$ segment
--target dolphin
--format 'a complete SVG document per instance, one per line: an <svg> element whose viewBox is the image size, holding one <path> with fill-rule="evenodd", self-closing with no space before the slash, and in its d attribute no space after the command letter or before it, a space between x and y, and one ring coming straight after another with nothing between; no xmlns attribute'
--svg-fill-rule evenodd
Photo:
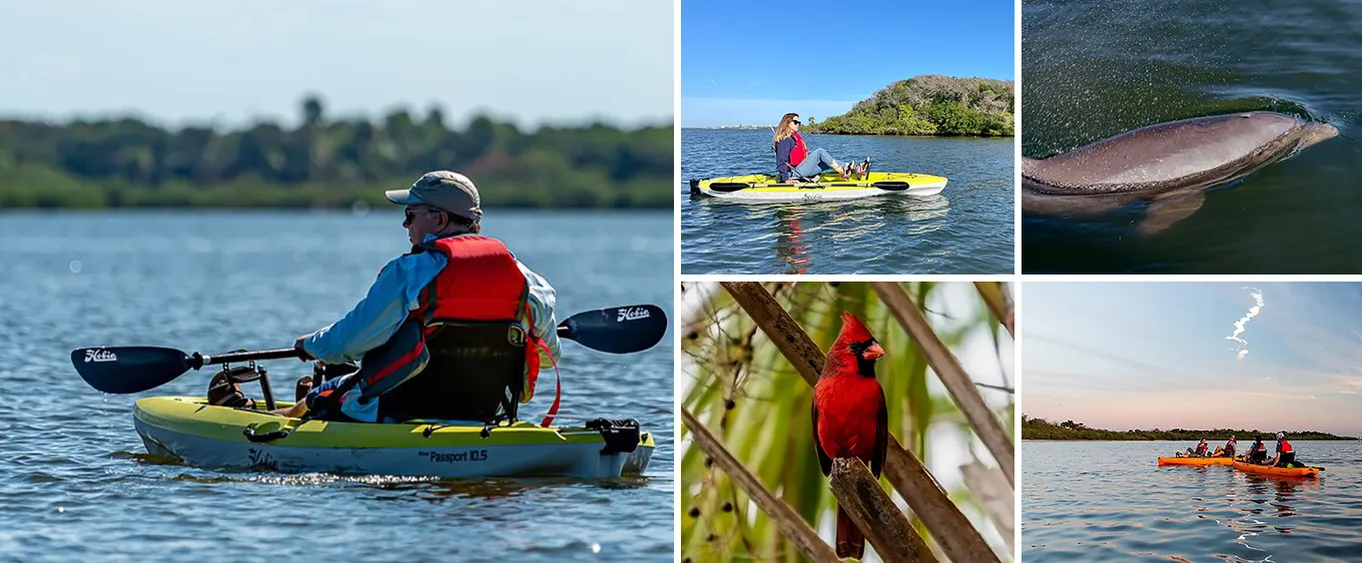
<svg viewBox="0 0 1362 563"><path fill-rule="evenodd" d="M1336 127L1274 112L1258 111L1172 121L1136 129L1042 160L1022 158L1022 209L1028 215L1098 216L1139 200L1149 201L1148 213L1137 229L1143 236L1158 233L1195 212L1204 203L1206 189L1238 180L1266 166L1292 157L1300 150L1338 135Z"/></svg>

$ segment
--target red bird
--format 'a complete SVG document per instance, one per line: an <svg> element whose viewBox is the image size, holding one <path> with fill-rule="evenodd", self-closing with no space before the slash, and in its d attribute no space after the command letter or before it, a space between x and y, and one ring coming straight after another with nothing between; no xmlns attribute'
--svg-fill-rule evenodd
<svg viewBox="0 0 1362 563"><path fill-rule="evenodd" d="M833 458L855 457L867 464L876 478L880 476L886 454L888 434L887 412L884 394L875 377L874 367L876 359L886 354L862 323L849 312L843 312L843 327L828 353L824 368L814 388L812 419L815 445L823 474L829 476ZM836 550L838 557L864 557L864 535L841 507L837 509Z"/></svg>

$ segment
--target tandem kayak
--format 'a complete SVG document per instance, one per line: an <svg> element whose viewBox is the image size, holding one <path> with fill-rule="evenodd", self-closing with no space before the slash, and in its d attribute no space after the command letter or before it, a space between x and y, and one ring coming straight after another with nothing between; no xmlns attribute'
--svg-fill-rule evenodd
<svg viewBox="0 0 1362 563"><path fill-rule="evenodd" d="M699 180L695 179L690 180L690 193L697 195L703 195L730 200L756 202L844 200L886 195L930 196L940 193L947 184L947 178L922 174L902 173L870 172L863 177L845 179L833 171L819 176L814 183L802 183L780 182L776 176L759 174Z"/></svg>
<svg viewBox="0 0 1362 563"><path fill-rule="evenodd" d="M1158 465L1186 465L1199 466L1222 465L1231 465L1233 459L1226 457L1162 457L1158 458Z"/></svg>
<svg viewBox="0 0 1362 563"><path fill-rule="evenodd" d="M1236 461L1232 465L1234 469L1254 474L1281 477L1307 477L1317 475L1322 469L1314 467L1306 467L1290 468L1253 464Z"/></svg>
<svg viewBox="0 0 1362 563"><path fill-rule="evenodd" d="M501 476L564 476L597 480L644 472L654 449L652 434L641 431L636 421L593 420L580 427L543 427L524 421L507 426L449 425L434 422L382 424L331 422L288 418L256 410L211 406L201 397L153 397L136 400L133 422L149 453L169 455L195 466L207 468L263 468L276 471L465 478Z"/></svg>

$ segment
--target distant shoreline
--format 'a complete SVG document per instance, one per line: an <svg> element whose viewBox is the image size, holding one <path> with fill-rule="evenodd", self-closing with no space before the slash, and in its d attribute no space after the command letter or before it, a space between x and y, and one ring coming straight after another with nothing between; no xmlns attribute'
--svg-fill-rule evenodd
<svg viewBox="0 0 1362 563"><path fill-rule="evenodd" d="M939 134L888 134L823 132L815 131L806 133L806 136L822 135L837 136L891 137L896 138L967 138L990 139L1004 139L1015 138L1015 135L961 135ZM682 127L681 130L727 130L731 131L762 130L770 131L772 127L742 126L715 126L713 127Z"/></svg>

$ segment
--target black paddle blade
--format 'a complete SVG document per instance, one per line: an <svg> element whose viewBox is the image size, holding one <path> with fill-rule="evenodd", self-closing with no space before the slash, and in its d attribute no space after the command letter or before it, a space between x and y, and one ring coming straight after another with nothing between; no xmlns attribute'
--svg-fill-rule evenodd
<svg viewBox="0 0 1362 563"><path fill-rule="evenodd" d="M135 393L151 389L173 380L193 367L189 356L180 350L157 347L108 347L104 348L84 348L73 350L71 354L72 364L85 382L95 389L107 393Z"/></svg>
<svg viewBox="0 0 1362 563"><path fill-rule="evenodd" d="M634 305L583 312L572 316L559 325L558 336L576 341L587 347L604 352L621 354L643 351L657 344L665 334L668 324L665 312L655 305Z"/></svg>

